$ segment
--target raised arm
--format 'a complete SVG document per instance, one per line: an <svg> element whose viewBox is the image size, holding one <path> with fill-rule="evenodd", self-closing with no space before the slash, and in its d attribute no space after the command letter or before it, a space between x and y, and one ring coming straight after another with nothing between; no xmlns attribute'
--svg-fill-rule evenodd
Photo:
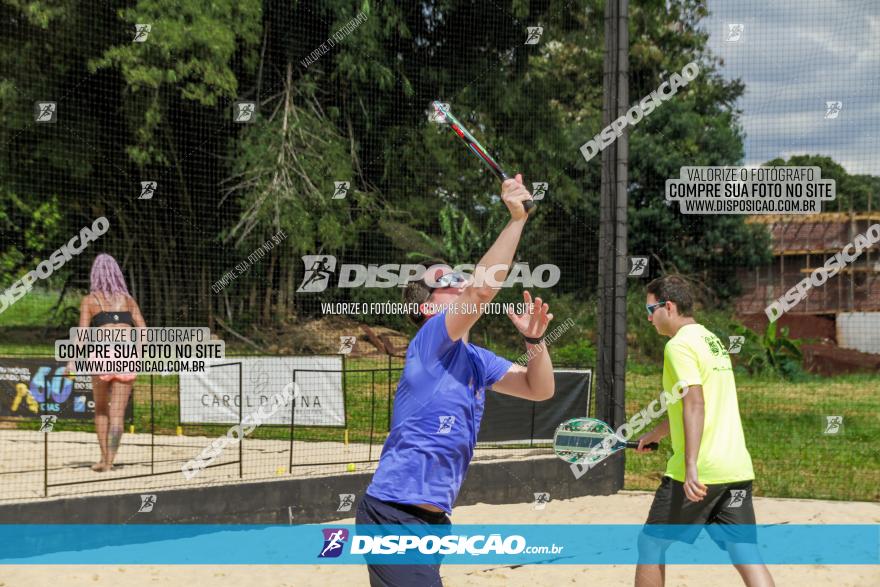
<svg viewBox="0 0 880 587"><path fill-rule="evenodd" d="M457 300L458 310L446 312L446 325L449 337L454 341L462 339L482 315L482 305L491 301L497 294L500 287L494 285L503 283L506 279L524 227L528 217L523 202L531 197L522 182L522 176L518 173L516 178L506 180L502 186L502 199L510 212L511 218L490 248L479 261L474 271L476 283L467 286Z"/></svg>

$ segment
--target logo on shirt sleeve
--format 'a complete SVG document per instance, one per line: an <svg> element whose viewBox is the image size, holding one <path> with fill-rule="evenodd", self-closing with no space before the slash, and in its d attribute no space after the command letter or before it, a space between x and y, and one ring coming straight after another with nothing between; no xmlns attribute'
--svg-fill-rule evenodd
<svg viewBox="0 0 880 587"><path fill-rule="evenodd" d="M455 422L455 416L439 416L439 427L436 433L442 434L446 434L450 433Z"/></svg>

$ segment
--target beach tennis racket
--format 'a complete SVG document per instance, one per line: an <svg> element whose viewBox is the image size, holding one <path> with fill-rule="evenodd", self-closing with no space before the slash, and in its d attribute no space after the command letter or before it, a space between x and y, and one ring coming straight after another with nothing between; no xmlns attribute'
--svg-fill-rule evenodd
<svg viewBox="0 0 880 587"><path fill-rule="evenodd" d="M614 430L603 421L591 418L576 418L565 421L558 426L554 435L553 444L554 450L557 456L568 463L594 464L626 448L638 448L638 441L623 441L618 438ZM659 447L658 443L650 443L644 446L650 450L655 450Z"/></svg>
<svg viewBox="0 0 880 587"><path fill-rule="evenodd" d="M459 121L451 112L448 108L438 101L434 101L433 106L436 110L438 119L445 120L450 128L470 150L474 154L487 166L502 183L511 178L500 165L488 152ZM527 200L522 203L527 213L536 205L533 200Z"/></svg>

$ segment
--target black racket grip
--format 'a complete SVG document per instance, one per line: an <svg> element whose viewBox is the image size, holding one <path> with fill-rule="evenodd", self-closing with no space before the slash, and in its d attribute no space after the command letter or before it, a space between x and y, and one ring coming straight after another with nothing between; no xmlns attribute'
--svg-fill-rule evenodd
<svg viewBox="0 0 880 587"><path fill-rule="evenodd" d="M660 447L658 443L654 442L655 443L648 443L643 447L649 450L656 450ZM625 443L627 448L638 448L638 441L629 441Z"/></svg>
<svg viewBox="0 0 880 587"><path fill-rule="evenodd" d="M532 200L527 200L522 203L527 214L535 207L535 202ZM503 170L499 170L497 173L499 179L502 183L510 178Z"/></svg>

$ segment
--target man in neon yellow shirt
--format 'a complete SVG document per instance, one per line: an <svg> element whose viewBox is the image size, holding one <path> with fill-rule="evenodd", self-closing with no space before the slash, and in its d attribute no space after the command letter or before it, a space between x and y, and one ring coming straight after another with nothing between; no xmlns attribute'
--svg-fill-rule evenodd
<svg viewBox="0 0 880 587"><path fill-rule="evenodd" d="M638 452L649 452L644 446L670 435L673 451L660 487L657 491L643 532L639 540L640 563L637 567L635 587L663 586L665 577L664 553L674 540L693 544L704 524L717 545L727 550L746 585L750 587L772 587L775 583L757 554L754 511L752 501L753 466L746 445L739 412L735 382L728 351L718 338L692 317L694 295L689 284L681 275L667 275L651 282L647 288L648 318L659 334L670 338L664 350L663 388L670 393L677 382L684 381L688 386L682 401L669 404L665 421L640 438ZM746 561L751 564L739 564L735 561ZM669 529L670 525L687 525Z"/></svg>

